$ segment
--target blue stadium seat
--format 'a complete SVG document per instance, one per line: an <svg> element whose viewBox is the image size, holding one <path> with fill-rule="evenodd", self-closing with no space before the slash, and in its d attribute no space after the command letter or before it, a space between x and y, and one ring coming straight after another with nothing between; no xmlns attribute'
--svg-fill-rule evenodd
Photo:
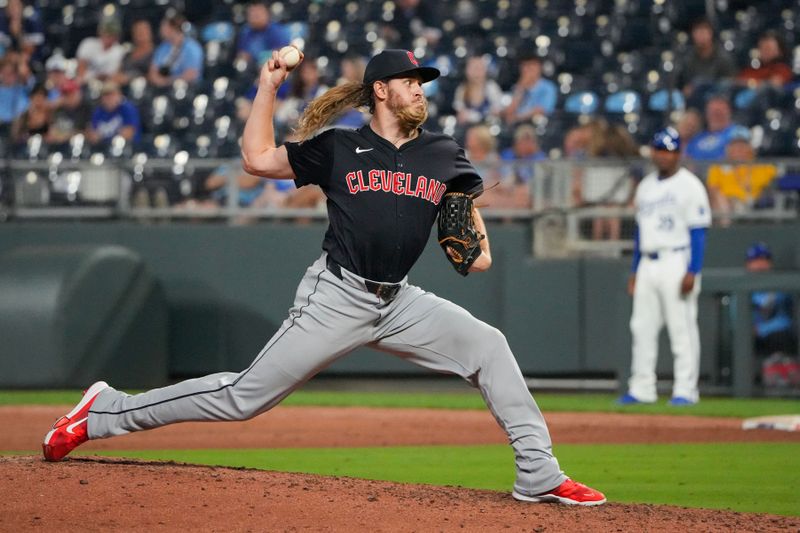
<svg viewBox="0 0 800 533"><path fill-rule="evenodd" d="M653 93L648 100L647 108L651 111L663 112L669 109L676 110L682 110L686 108L686 103L682 93L675 88L671 93L671 102L670 99L670 92L666 89L660 89Z"/></svg>
<svg viewBox="0 0 800 533"><path fill-rule="evenodd" d="M285 25L288 31L290 42L300 39L307 41L310 35L310 31L309 24L305 22L299 21L295 21Z"/></svg>
<svg viewBox="0 0 800 533"><path fill-rule="evenodd" d="M736 93L733 99L733 108L739 110L748 109L755 102L757 95L756 90L748 87L746 87Z"/></svg>
<svg viewBox="0 0 800 533"><path fill-rule="evenodd" d="M200 34L202 42L207 43L211 41L226 43L234 42L237 31L232 23L225 21L219 21L208 24L201 29Z"/></svg>
<svg viewBox="0 0 800 533"><path fill-rule="evenodd" d="M594 91L580 91L570 94L566 99L564 105L564 111L573 114L594 114L598 109L600 105L600 98Z"/></svg>
<svg viewBox="0 0 800 533"><path fill-rule="evenodd" d="M630 90L624 90L613 94L608 95L605 100L604 109L607 113L618 114L639 113L642 108L641 97L638 92Z"/></svg>

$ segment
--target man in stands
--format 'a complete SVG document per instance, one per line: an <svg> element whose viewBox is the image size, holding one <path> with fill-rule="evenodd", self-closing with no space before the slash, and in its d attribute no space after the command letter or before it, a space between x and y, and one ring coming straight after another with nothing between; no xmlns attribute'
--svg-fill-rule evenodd
<svg viewBox="0 0 800 533"><path fill-rule="evenodd" d="M726 97L719 95L713 95L707 102L705 108L705 114L706 128L692 139L688 144L686 151L687 157L697 160L716 160L725 158L725 150L730 138L731 133L736 130L736 126L732 121L731 107Z"/></svg>
<svg viewBox="0 0 800 533"><path fill-rule="evenodd" d="M93 113L87 135L88 140L93 144L109 141L114 137L119 135L129 142L139 140L141 130L139 113L136 107L125 99L118 84L114 82L106 82L103 86L100 103Z"/></svg>
<svg viewBox="0 0 800 533"><path fill-rule="evenodd" d="M249 3L247 9L247 21L240 31L237 46L237 57L256 64L261 65L266 57L274 50L278 50L289 44L289 31L282 25L271 21L269 9L266 2L255 0Z"/></svg>

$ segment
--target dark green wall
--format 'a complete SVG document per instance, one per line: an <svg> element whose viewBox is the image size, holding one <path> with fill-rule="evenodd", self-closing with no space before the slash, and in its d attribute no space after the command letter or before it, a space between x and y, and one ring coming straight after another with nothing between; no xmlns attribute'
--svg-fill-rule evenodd
<svg viewBox="0 0 800 533"><path fill-rule="evenodd" d="M325 227L322 223L299 226L277 222L235 227L212 223L185 223L154 224L61 222L57 223L0 223L0 255L25 244L117 244L137 252L163 288L169 308L170 374L193 375L220 370L235 370L245 367L284 319L305 268L318 256ZM493 224L489 227L495 264L490 272L461 278L450 267L433 241L409 276L412 282L462 305L478 317L504 330L524 372L534 374L593 372L609 373L628 366L630 355L628 324L631 303L624 291L629 261L604 259L536 260L530 259L531 233L527 226ZM800 224L711 230L708 241L707 264L711 266L739 266L747 244L756 239L768 240L774 250L778 267L798 267ZM381 353L363 350L339 362L332 370L346 372L418 371L414 367ZM715 329L714 302L705 302L702 314L704 348L713 350ZM671 364L670 357L661 357L660 368L667 370ZM713 357L704 357L704 370L713 362Z"/></svg>
<svg viewBox="0 0 800 533"><path fill-rule="evenodd" d="M168 337L169 309L160 284L137 254L121 246L26 244L0 254L0 387L79 387L100 379L109 379L122 386L158 386L166 382L169 360Z"/></svg>

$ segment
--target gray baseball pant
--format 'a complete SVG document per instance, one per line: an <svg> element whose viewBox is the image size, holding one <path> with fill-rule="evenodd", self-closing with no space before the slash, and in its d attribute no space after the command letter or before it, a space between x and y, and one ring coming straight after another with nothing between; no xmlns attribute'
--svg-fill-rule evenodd
<svg viewBox="0 0 800 533"><path fill-rule="evenodd" d="M431 370L457 374L479 389L488 407L507 435L515 453L517 474L514 489L524 495L536 495L553 489L566 479L552 453L551 441L544 418L532 397L503 334L453 303L402 281L402 287L394 299L387 303L365 289L364 279L343 269L341 280L326 268L325 253L306 272L297 290L295 300L288 317L247 369L238 373L218 373L130 396L111 387L100 393L91 408L88 419L88 434L91 439L104 438L186 421L228 421L249 419L270 409L320 371L357 347L365 345L397 356Z"/></svg>

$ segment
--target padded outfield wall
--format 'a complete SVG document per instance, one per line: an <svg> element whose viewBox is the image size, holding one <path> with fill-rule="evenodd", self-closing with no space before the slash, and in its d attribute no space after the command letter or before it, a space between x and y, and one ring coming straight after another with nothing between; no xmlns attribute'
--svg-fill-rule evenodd
<svg viewBox="0 0 800 533"><path fill-rule="evenodd" d="M163 291L167 307L168 376L179 377L244 368L286 317L296 287L306 267L319 255L325 224L297 225L268 221L247 227L212 223L139 224L106 222L14 223L0 224L0 258L22 247L64 247L84 245L113 245L127 248L139 256ZM482 319L504 331L524 373L531 375L609 375L627 368L630 356L630 337L627 329L631 303L624 290L630 260L582 259L536 260L530 257L531 237L529 225L489 224L495 265L488 273L461 278L450 267L433 241L409 276L412 282L458 303ZM773 249L778 269L800 268L800 223L784 225L753 225L729 229L713 228L709 234L706 264L711 267L741 267L744 248L755 239L767 240ZM362 350L330 367L329 372L352 373L419 372L417 368L376 351ZM720 312L717 299L708 296L700 300L704 375L715 376ZM6 360L30 353L30 346L0 343L0 355ZM659 370L669 374L671 359L665 352L659 362ZM82 312L91 312L92 302L83 302Z"/></svg>

